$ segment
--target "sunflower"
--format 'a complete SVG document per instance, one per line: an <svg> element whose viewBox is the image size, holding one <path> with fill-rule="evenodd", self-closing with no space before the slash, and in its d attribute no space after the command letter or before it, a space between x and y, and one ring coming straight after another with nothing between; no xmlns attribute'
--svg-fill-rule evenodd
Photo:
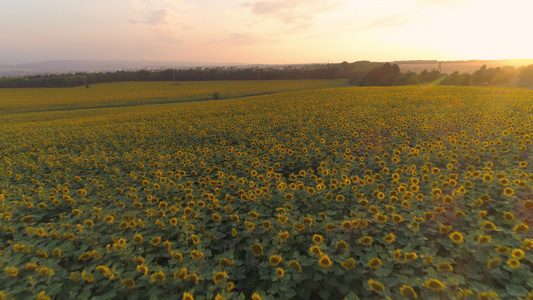
<svg viewBox="0 0 533 300"><path fill-rule="evenodd" d="M477 240L477 241L479 244L483 244L492 243L492 237L490 236L480 235Z"/></svg>
<svg viewBox="0 0 533 300"><path fill-rule="evenodd" d="M508 253L511 252L511 248L507 246L503 245L502 245L495 247L495 251L499 253L500 254Z"/></svg>
<svg viewBox="0 0 533 300"><path fill-rule="evenodd" d="M188 274L188 272L187 268L182 268L182 269L178 271L178 270L174 272L174 279L186 279Z"/></svg>
<svg viewBox="0 0 533 300"><path fill-rule="evenodd" d="M453 270L453 266L446 262L442 262L437 265L437 269L440 271L444 271L445 272L447 271L452 272Z"/></svg>
<svg viewBox="0 0 533 300"><path fill-rule="evenodd" d="M196 245L200 242L200 238L196 235L192 234L191 237L193 244Z"/></svg>
<svg viewBox="0 0 533 300"><path fill-rule="evenodd" d="M522 260L524 258L525 254L523 250L519 249L514 249L511 251L511 255L514 256L512 257L518 260Z"/></svg>
<svg viewBox="0 0 533 300"><path fill-rule="evenodd" d="M36 271L38 269L38 265L34 263L26 263L25 270L34 271Z"/></svg>
<svg viewBox="0 0 533 300"><path fill-rule="evenodd" d="M150 276L150 281L153 282L161 282L166 280L166 278L165 274L161 271L154 273Z"/></svg>
<svg viewBox="0 0 533 300"><path fill-rule="evenodd" d="M130 289L135 287L135 283L134 279L127 278L129 279L125 279L121 281L121 284L128 288L130 288Z"/></svg>
<svg viewBox="0 0 533 300"><path fill-rule="evenodd" d="M395 261L399 261L401 259L402 255L402 250L400 249L398 249L393 252L393 256Z"/></svg>
<svg viewBox="0 0 533 300"><path fill-rule="evenodd" d="M349 258L349 259L340 263L342 268L347 269L345 270L350 270L354 268L355 268L356 263L354 259L353 258Z"/></svg>
<svg viewBox="0 0 533 300"><path fill-rule="evenodd" d="M282 257L278 255L272 255L271 257L270 255L269 261L270 265L275 266L279 265L282 261Z"/></svg>
<svg viewBox="0 0 533 300"><path fill-rule="evenodd" d="M19 273L19 269L15 267L6 267L5 266L4 273L8 275L8 276L17 277Z"/></svg>
<svg viewBox="0 0 533 300"><path fill-rule="evenodd" d="M521 247L523 249L527 250L531 250L533 247L533 240L529 239L525 239L522 244Z"/></svg>
<svg viewBox="0 0 533 300"><path fill-rule="evenodd" d="M383 265L382 260L378 258L371 258L368 263L368 267L374 270L378 268Z"/></svg>
<svg viewBox="0 0 533 300"><path fill-rule="evenodd" d="M403 297L411 298L413 299L417 299L418 297L418 296L413 287L407 285L403 285L400 289L400 292Z"/></svg>
<svg viewBox="0 0 533 300"><path fill-rule="evenodd" d="M317 256L323 256L323 254L319 246L315 245L313 246L311 246L309 250L311 253Z"/></svg>
<svg viewBox="0 0 533 300"><path fill-rule="evenodd" d="M220 264L221 268L224 268L235 264L235 261L234 260L230 260L226 258L222 258L219 262L219 266Z"/></svg>
<svg viewBox="0 0 533 300"><path fill-rule="evenodd" d="M263 228L267 231L271 230L272 226L271 222L269 221L266 221L262 222L262 224Z"/></svg>
<svg viewBox="0 0 533 300"><path fill-rule="evenodd" d="M228 282L226 286L226 289L228 292L234 289L234 285L235 286L233 282Z"/></svg>
<svg viewBox="0 0 533 300"><path fill-rule="evenodd" d="M143 242L143 238L142 235L138 234L137 234L133 236L133 241L138 244L142 243Z"/></svg>
<svg viewBox="0 0 533 300"><path fill-rule="evenodd" d="M228 274L225 272L218 272L213 275L213 281L216 285L217 284L221 282L228 277Z"/></svg>
<svg viewBox="0 0 533 300"><path fill-rule="evenodd" d="M447 225L441 225L439 228L439 233L442 234L447 234L452 228L452 226L451 225L445 226Z"/></svg>
<svg viewBox="0 0 533 300"><path fill-rule="evenodd" d="M302 270L299 262L295 260L291 260L288 264L289 267L298 272L301 273Z"/></svg>
<svg viewBox="0 0 533 300"><path fill-rule="evenodd" d="M367 281L367 282L371 290L376 291L374 292L384 291L385 289L384 285L381 282L371 279Z"/></svg>
<svg viewBox="0 0 533 300"><path fill-rule="evenodd" d="M260 243L256 243L252 245L251 248L252 253L257 257L261 256L263 253L263 248Z"/></svg>
<svg viewBox="0 0 533 300"><path fill-rule="evenodd" d="M426 281L425 282L425 287L433 291L444 291L445 287L445 286L442 282L437 279L431 279Z"/></svg>
<svg viewBox="0 0 533 300"><path fill-rule="evenodd" d="M194 259L200 259L204 256L203 252L198 251L194 249L195 250L192 250L191 254L191 258Z"/></svg>
<svg viewBox="0 0 533 300"><path fill-rule="evenodd" d="M485 221L482 226L482 229L486 231L492 230L496 230L497 228L495 224L489 221Z"/></svg>
<svg viewBox="0 0 533 300"><path fill-rule="evenodd" d="M281 268L277 268L276 270L276 274L277 278L283 278L284 276L284 270Z"/></svg>
<svg viewBox="0 0 533 300"><path fill-rule="evenodd" d="M176 226L178 222L178 219L176 217L172 217L174 218L171 218L169 222L172 226Z"/></svg>
<svg viewBox="0 0 533 300"><path fill-rule="evenodd" d="M448 195L444 197L443 202L444 204L449 205L454 203L454 199L450 196Z"/></svg>
<svg viewBox="0 0 533 300"><path fill-rule="evenodd" d="M323 268L328 268L332 266L332 262L329 257L328 255L323 255L319 260L319 265Z"/></svg>
<svg viewBox="0 0 533 300"><path fill-rule="evenodd" d="M307 189L307 193L310 195L312 195L316 193L316 189L312 187L308 187Z"/></svg>
<svg viewBox="0 0 533 300"><path fill-rule="evenodd" d="M393 214L392 217L393 222L395 223L399 223L404 222L404 220L402 216L397 214Z"/></svg>
<svg viewBox="0 0 533 300"><path fill-rule="evenodd" d="M92 258L92 253L90 252L85 252L81 254L78 258L78 259L82 261L86 261Z"/></svg>
<svg viewBox="0 0 533 300"><path fill-rule="evenodd" d="M253 293L251 297L251 300L262 300L262 297L257 293Z"/></svg>
<svg viewBox="0 0 533 300"><path fill-rule="evenodd" d="M139 256L139 257L134 258L132 261L138 265L143 265L145 264L145 260L144 258Z"/></svg>
<svg viewBox="0 0 533 300"><path fill-rule="evenodd" d="M344 251L348 249L348 244L343 240L338 242L337 242L335 246L335 248L339 250Z"/></svg>
<svg viewBox="0 0 533 300"><path fill-rule="evenodd" d="M526 200L525 202L524 200L523 206L525 210L533 210L533 201L531 200Z"/></svg>
<svg viewBox="0 0 533 300"><path fill-rule="evenodd" d="M508 259L507 264L513 269L519 268L521 264L519 260L515 259Z"/></svg>
<svg viewBox="0 0 533 300"><path fill-rule="evenodd" d="M414 252L405 252L405 254L404 258L405 262L412 262L414 260L418 259L418 254L417 254Z"/></svg>
<svg viewBox="0 0 533 300"><path fill-rule="evenodd" d="M497 257L497 258L490 259L488 263L487 262L487 267L488 269L492 269L497 265L500 263L501 263L501 258Z"/></svg>
<svg viewBox="0 0 533 300"><path fill-rule="evenodd" d="M493 178L490 174L485 174L483 177L483 179L484 181L489 183L492 182Z"/></svg>
<svg viewBox="0 0 533 300"><path fill-rule="evenodd" d="M182 300L194 300L194 299L193 295L187 292L184 292L183 295Z"/></svg>
<svg viewBox="0 0 533 300"><path fill-rule="evenodd" d="M136 269L137 269L137 271L144 275L147 275L148 272L148 268L144 265L138 265Z"/></svg>
<svg viewBox="0 0 533 300"><path fill-rule="evenodd" d="M219 293L218 292L214 299L215 300L225 300L225 298Z"/></svg>
<svg viewBox="0 0 533 300"><path fill-rule="evenodd" d="M212 214L212 220L216 222L219 222L221 219L220 215L216 214Z"/></svg>
<svg viewBox="0 0 533 300"><path fill-rule="evenodd" d="M312 239L314 243L319 244L323 242L323 237L321 235L315 234Z"/></svg>
<svg viewBox="0 0 533 300"><path fill-rule="evenodd" d="M343 221L341 225L341 228L344 230L348 230L352 229L352 224L351 222L346 220L347 221Z"/></svg>
<svg viewBox="0 0 533 300"><path fill-rule="evenodd" d="M384 241L390 244L394 242L395 241L395 237L396 237L393 233L389 233L388 235L383 238Z"/></svg>
<svg viewBox="0 0 533 300"><path fill-rule="evenodd" d="M522 223L518 225L513 228L513 231L521 233L527 233L529 229L529 226L524 223Z"/></svg>
<svg viewBox="0 0 533 300"><path fill-rule="evenodd" d="M171 253L171 257L176 260L180 262L184 261L183 260L183 254L175 251L172 251Z"/></svg>
<svg viewBox="0 0 533 300"><path fill-rule="evenodd" d="M325 224L327 225L325 227L327 231L333 231L338 228L338 226L334 224Z"/></svg>
<svg viewBox="0 0 533 300"><path fill-rule="evenodd" d="M378 212L375 216L376 221L380 223L387 223L388 217Z"/></svg>
<svg viewBox="0 0 533 300"><path fill-rule="evenodd" d="M463 242L464 240L463 235L460 233L456 231L452 233L449 236L452 241L458 244Z"/></svg>
<svg viewBox="0 0 533 300"><path fill-rule="evenodd" d="M372 245L373 238L369 236L365 236L359 239L359 243L364 244L362 245L368 246Z"/></svg>
<svg viewBox="0 0 533 300"><path fill-rule="evenodd" d="M199 276L195 273L189 275L186 277L186 281L187 280L191 282L195 283L195 285L198 285L199 283Z"/></svg>
<svg viewBox="0 0 533 300"><path fill-rule="evenodd" d="M151 245L155 246L159 245L161 241L161 237L155 237L151 239L150 242Z"/></svg>
<svg viewBox="0 0 533 300"><path fill-rule="evenodd" d="M466 214L464 212L460 211L456 211L454 215L455 220L456 219L466 216Z"/></svg>
<svg viewBox="0 0 533 300"><path fill-rule="evenodd" d="M509 187L508 187L504 189L503 192L506 196L510 196L514 195L514 189L513 189Z"/></svg>

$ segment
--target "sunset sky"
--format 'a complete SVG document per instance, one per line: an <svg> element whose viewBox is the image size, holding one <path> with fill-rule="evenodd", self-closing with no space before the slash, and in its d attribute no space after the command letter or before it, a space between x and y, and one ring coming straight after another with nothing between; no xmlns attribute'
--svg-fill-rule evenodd
<svg viewBox="0 0 533 300"><path fill-rule="evenodd" d="M1 0L0 5L0 64L12 64L62 59L137 60L154 60L226 63L262 63L269 64L316 63L366 60L379 61L422 59L439 59L444 60L479 59L533 58L533 41L531 37L533 1L527 0L274 0L15 0Z"/></svg>

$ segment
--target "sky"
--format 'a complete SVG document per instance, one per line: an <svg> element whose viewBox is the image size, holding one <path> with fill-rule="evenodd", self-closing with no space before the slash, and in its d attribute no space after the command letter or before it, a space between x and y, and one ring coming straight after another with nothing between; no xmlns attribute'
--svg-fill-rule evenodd
<svg viewBox="0 0 533 300"><path fill-rule="evenodd" d="M103 60L144 60L231 63L281 64L316 63L368 60L373 61L386 61L422 59L443 60L533 58L533 41L531 37L533 1L525 0L244 0L0 0L0 64L13 64L66 59Z"/></svg>

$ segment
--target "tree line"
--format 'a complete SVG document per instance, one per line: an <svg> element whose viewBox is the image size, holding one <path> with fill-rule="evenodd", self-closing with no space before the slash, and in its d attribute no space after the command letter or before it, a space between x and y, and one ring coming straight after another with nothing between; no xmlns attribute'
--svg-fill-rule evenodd
<svg viewBox="0 0 533 300"><path fill-rule="evenodd" d="M533 65L524 66L517 68L510 66L488 68L485 64L473 73L460 72L456 71L450 74L442 73L436 70L429 71L425 70L420 73L410 72L401 72L398 65L389 63L385 63L382 65L374 68L364 75L352 75L348 81L350 85L367 86L387 86L408 85L429 84L465 86L494 85L504 85L509 83L514 80L518 86L525 87L531 87L533 84Z"/></svg>
<svg viewBox="0 0 533 300"><path fill-rule="evenodd" d="M169 69L158 71L143 70L89 73L82 72L71 74L61 74L35 75L20 77L8 77L0 78L0 88L48 87L72 87L98 83L124 81L198 81L221 80L279 80L302 79L347 79L354 73L365 74L375 67L383 64L365 61L351 63L306 65L297 67L267 68L252 67L248 68L233 68L229 69L220 67L214 68L174 69Z"/></svg>
<svg viewBox="0 0 533 300"><path fill-rule="evenodd" d="M159 71L150 71L146 70L88 73L83 72L64 74L35 75L20 77L0 77L0 88L55 87L74 87L98 83L124 81L196 81L219 80L278 80L301 79L347 79L349 84L361 86L381 86L426 84L430 83L444 85L500 85L508 83L515 78L520 78L518 83L522 86L533 86L533 65L516 68L510 66L491 68L484 66L472 73L466 73L454 72L450 74L442 73L436 70L429 71L425 70L419 73L411 72L401 72L398 64L372 62L368 61L358 61L352 63L344 62L337 64L323 64L298 67L268 68L252 68L228 69L224 68L170 69Z"/></svg>

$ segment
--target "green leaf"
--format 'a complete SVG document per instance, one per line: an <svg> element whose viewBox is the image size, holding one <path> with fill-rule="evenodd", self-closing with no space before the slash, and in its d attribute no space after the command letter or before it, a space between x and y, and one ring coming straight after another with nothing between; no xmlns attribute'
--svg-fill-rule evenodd
<svg viewBox="0 0 533 300"><path fill-rule="evenodd" d="M345 294L344 300L359 300L360 298L352 291L350 291L346 296Z"/></svg>
<svg viewBox="0 0 533 300"><path fill-rule="evenodd" d="M514 296L519 296L519 297L527 295L528 291L528 290L521 286L513 284L507 284L506 287L507 292L511 295Z"/></svg>
<svg viewBox="0 0 533 300"><path fill-rule="evenodd" d="M324 289L320 291L319 294L322 299L329 299L330 293L329 289Z"/></svg>
<svg viewBox="0 0 533 300"><path fill-rule="evenodd" d="M50 285L47 289L47 293L48 293L52 295L57 295L61 290L63 286L63 283L57 283Z"/></svg>

